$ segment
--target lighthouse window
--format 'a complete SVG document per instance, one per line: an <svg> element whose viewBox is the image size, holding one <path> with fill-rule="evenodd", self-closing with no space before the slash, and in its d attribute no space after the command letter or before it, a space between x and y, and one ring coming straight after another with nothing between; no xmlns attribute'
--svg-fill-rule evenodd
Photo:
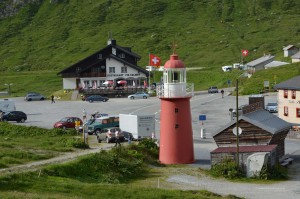
<svg viewBox="0 0 300 199"><path fill-rule="evenodd" d="M175 108L175 113L178 113L179 111L179 109L177 108Z"/></svg>
<svg viewBox="0 0 300 199"><path fill-rule="evenodd" d="M179 72L175 71L174 70L173 77L173 82L178 82L179 78Z"/></svg>
<svg viewBox="0 0 300 199"><path fill-rule="evenodd" d="M175 128L179 128L179 124L175 124Z"/></svg>

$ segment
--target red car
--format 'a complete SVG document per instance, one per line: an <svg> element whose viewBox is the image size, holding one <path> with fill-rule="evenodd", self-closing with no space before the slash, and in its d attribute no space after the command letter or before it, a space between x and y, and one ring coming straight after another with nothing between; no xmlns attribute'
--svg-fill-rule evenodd
<svg viewBox="0 0 300 199"><path fill-rule="evenodd" d="M67 117L63 118L59 121L54 124L54 128L61 128L65 129L70 128L75 128L75 121L80 121L80 125L84 124L83 123L81 119L77 117Z"/></svg>

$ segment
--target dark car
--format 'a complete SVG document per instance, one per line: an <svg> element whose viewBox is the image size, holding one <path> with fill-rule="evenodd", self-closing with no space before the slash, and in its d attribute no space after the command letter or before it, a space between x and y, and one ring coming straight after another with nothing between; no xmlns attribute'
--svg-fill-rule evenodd
<svg viewBox="0 0 300 199"><path fill-rule="evenodd" d="M19 123L19 122L23 123L27 120L27 116L24 112L20 111L13 111L9 112L6 112L2 117L2 121L15 121Z"/></svg>
<svg viewBox="0 0 300 199"><path fill-rule="evenodd" d="M75 122L78 121L79 121L80 125L84 124L83 123L81 119L77 117L65 117L63 118L54 124L54 128L61 128L65 129L70 128L75 128Z"/></svg>
<svg viewBox="0 0 300 199"><path fill-rule="evenodd" d="M124 138L125 141L128 141L130 139L131 141L135 141L134 140L132 133L126 131L122 131Z"/></svg>
<svg viewBox="0 0 300 199"><path fill-rule="evenodd" d="M99 101L106 102L109 100L107 97L105 97L98 95L92 95L87 97L86 96L85 100L91 103L95 101Z"/></svg>

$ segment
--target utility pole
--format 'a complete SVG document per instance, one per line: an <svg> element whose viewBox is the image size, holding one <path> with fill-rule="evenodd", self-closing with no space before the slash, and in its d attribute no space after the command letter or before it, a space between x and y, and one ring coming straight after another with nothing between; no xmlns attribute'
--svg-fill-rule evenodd
<svg viewBox="0 0 300 199"><path fill-rule="evenodd" d="M237 157L236 161L238 167L239 165L239 127L238 123L239 119L238 101L238 77L236 80L236 143L237 147L236 145L237 149L236 150Z"/></svg>

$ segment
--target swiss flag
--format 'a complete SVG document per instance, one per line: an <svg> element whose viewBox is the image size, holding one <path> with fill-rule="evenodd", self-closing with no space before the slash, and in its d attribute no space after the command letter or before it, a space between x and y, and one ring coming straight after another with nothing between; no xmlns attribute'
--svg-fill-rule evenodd
<svg viewBox="0 0 300 199"><path fill-rule="evenodd" d="M149 60L150 58L149 63L150 66L154 66L159 67L161 63L161 60L158 56L151 54L150 53Z"/></svg>
<svg viewBox="0 0 300 199"><path fill-rule="evenodd" d="M249 51L245 49L243 49L242 51L241 49L242 56L246 57L247 56L248 56Z"/></svg>

